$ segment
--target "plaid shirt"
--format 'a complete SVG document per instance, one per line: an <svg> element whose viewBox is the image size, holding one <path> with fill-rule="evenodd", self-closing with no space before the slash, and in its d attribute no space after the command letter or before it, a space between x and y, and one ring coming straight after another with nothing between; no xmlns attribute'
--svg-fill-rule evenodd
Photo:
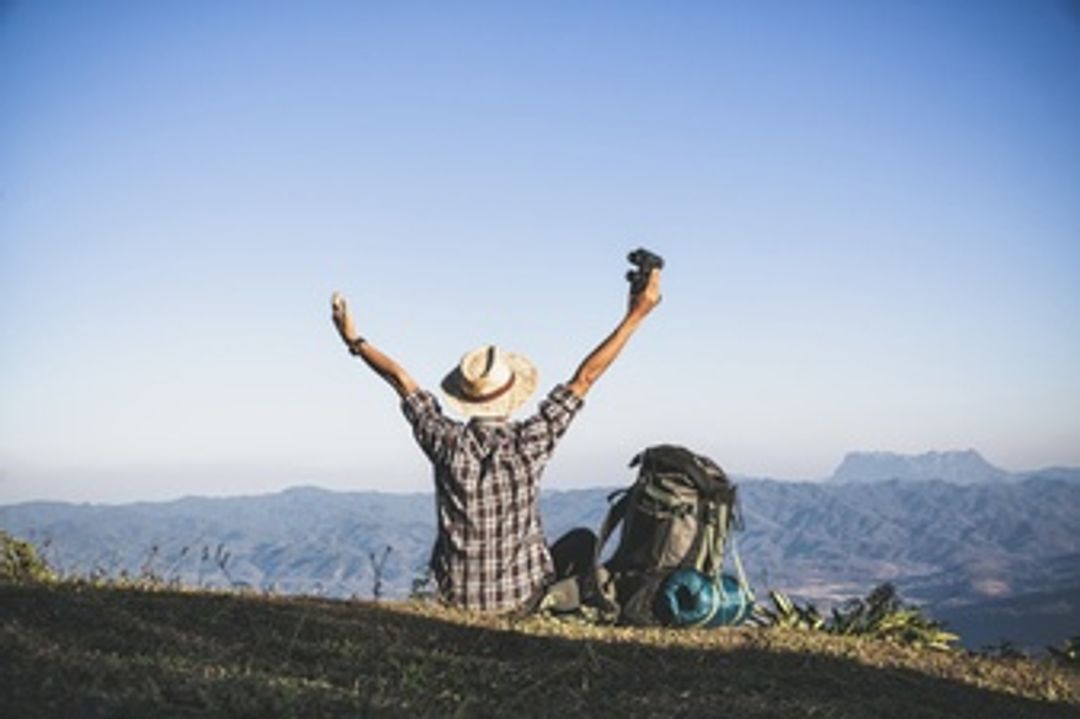
<svg viewBox="0 0 1080 719"><path fill-rule="evenodd" d="M430 565L444 600L464 608L501 611L519 608L542 588L554 570L544 537L538 512L539 478L555 446L583 402L563 385L557 385L540 404L537 413L522 422L474 420L464 424L445 417L432 393L418 389L403 400L402 407L419 445L434 465L438 529Z"/></svg>

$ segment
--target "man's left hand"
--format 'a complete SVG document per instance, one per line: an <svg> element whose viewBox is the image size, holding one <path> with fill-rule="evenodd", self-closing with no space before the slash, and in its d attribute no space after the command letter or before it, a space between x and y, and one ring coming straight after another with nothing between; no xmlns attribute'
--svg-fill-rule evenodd
<svg viewBox="0 0 1080 719"><path fill-rule="evenodd" d="M643 318L659 304L662 298L660 291L661 270L653 269L650 273L647 284L641 292L630 295L628 313Z"/></svg>

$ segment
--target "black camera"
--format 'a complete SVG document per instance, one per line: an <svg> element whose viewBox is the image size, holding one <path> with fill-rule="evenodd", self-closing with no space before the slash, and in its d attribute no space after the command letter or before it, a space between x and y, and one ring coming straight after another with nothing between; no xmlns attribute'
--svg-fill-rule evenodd
<svg viewBox="0 0 1080 719"><path fill-rule="evenodd" d="M631 284L631 294L638 294L646 287L652 269L663 269L664 261L662 257L643 248L638 248L628 254L627 258L630 263L637 266L636 269L632 269L627 272L626 278Z"/></svg>

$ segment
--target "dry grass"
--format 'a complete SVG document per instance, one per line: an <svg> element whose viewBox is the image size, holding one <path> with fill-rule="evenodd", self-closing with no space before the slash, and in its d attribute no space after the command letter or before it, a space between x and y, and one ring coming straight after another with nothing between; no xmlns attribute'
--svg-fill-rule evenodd
<svg viewBox="0 0 1080 719"><path fill-rule="evenodd" d="M1072 671L1048 663L916 650L875 641L774 629L673 631L594 627L534 618L517 622L450 611L435 606L108 588L75 584L0 586L0 709L9 717L220 716L568 716L581 715L791 717L1080 717L1080 678Z"/></svg>

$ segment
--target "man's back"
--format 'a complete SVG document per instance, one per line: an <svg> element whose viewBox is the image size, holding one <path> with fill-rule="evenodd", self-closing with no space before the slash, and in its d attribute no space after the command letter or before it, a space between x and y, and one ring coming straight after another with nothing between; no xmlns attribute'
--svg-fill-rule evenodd
<svg viewBox="0 0 1080 719"><path fill-rule="evenodd" d="M498 611L518 608L541 592L553 569L539 517L539 479L553 449L584 402L561 384L548 395L535 414L522 422L474 419L465 424L446 418L433 395L420 389L404 399L402 405L418 443L434 466L438 528L431 566L444 600L466 608Z"/></svg>

